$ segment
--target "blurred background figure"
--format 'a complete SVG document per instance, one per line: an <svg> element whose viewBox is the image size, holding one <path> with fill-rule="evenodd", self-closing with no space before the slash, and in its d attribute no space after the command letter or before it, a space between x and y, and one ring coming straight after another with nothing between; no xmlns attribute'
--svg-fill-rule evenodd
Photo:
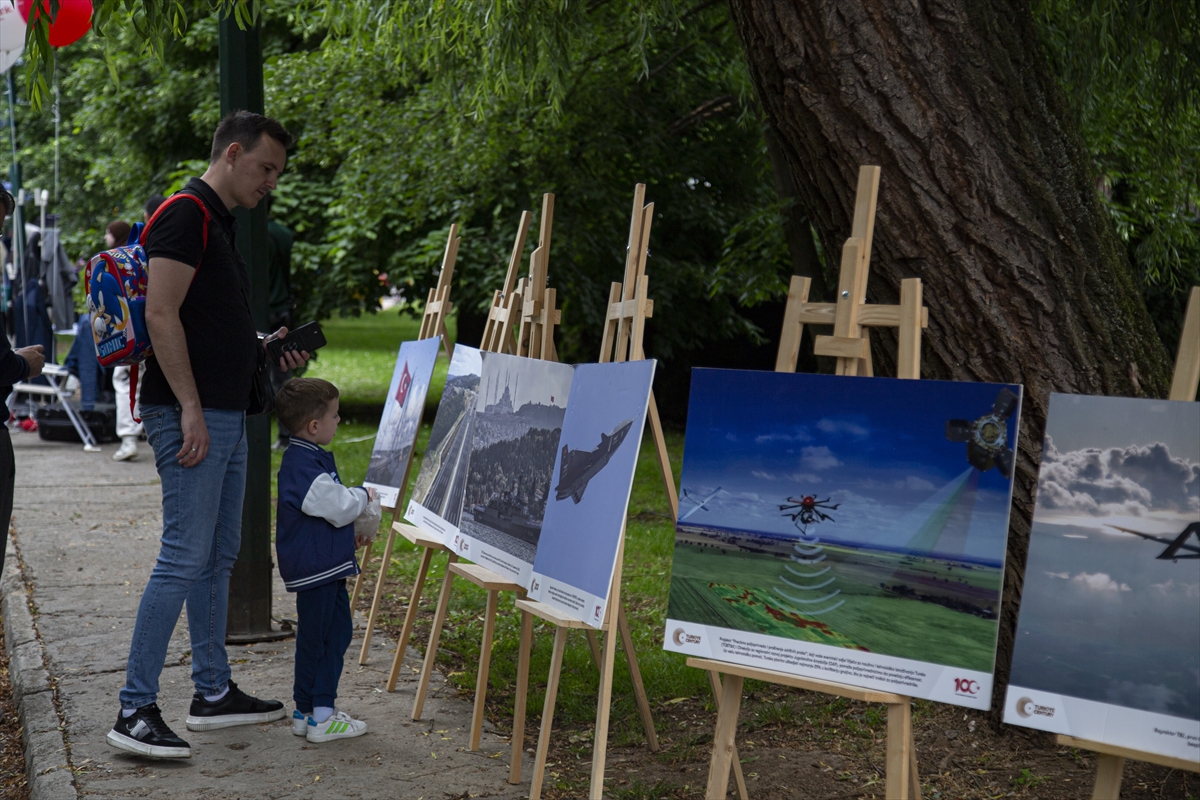
<svg viewBox="0 0 1200 800"><path fill-rule="evenodd" d="M7 335L0 334L0 392L6 399L12 392L13 384L40 376L44 362L44 349L40 344L16 349L12 348ZM5 550L13 505L15 482L15 457L7 425L0 425L0 571L3 570ZM15 201L11 194L0 188L0 227L5 218L15 210Z"/></svg>
<svg viewBox="0 0 1200 800"><path fill-rule="evenodd" d="M139 456L138 441L145 434L142 425L135 421L130 406L130 369L127 365L114 368L113 379L113 386L116 399L117 433L122 443L113 456L114 461L133 461ZM143 219L146 223L166 198L160 194L154 194L145 202ZM138 385L136 401L140 402L140 384ZM126 225L125 235L127 239L131 227ZM116 246L124 245L126 241L120 240ZM112 227L114 223L109 226L110 232Z"/></svg>
<svg viewBox="0 0 1200 800"><path fill-rule="evenodd" d="M293 232L271 215L268 221L269 281L269 330L276 330L282 327L294 328L293 311L294 306L290 275ZM276 393L292 375L279 369L277 364L271 363L272 383ZM278 437L273 447L278 450L286 448L290 442L290 433L277 417ZM268 195L267 199L269 216L273 206L273 195Z"/></svg>

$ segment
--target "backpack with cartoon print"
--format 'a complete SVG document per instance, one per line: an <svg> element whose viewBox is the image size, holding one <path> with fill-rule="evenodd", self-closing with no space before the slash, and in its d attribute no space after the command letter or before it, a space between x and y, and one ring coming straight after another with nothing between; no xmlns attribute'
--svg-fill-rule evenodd
<svg viewBox="0 0 1200 800"><path fill-rule="evenodd" d="M135 225L126 245L97 254L90 259L85 274L88 308L98 361L104 367L131 366L131 410L135 396L138 365L153 354L145 317L145 305L148 260L144 250L148 229L170 204L185 197L199 206L204 216L203 240L206 247L210 217L207 207L198 196L180 192L164 201L145 225Z"/></svg>

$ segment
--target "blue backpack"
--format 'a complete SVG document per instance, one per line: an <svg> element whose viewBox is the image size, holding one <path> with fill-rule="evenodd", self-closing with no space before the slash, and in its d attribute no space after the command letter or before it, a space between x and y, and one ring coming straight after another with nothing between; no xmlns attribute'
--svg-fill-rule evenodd
<svg viewBox="0 0 1200 800"><path fill-rule="evenodd" d="M187 198L198 205L204 216L203 242L206 247L210 217L207 207L201 199L192 194L178 193L163 202L144 226L135 225L126 245L100 253L91 258L86 269L87 304L99 363L104 367L131 366L130 407L133 412L135 403L138 365L153 354L145 318L145 305L148 260L145 255L144 246L149 228L170 204L182 198Z"/></svg>

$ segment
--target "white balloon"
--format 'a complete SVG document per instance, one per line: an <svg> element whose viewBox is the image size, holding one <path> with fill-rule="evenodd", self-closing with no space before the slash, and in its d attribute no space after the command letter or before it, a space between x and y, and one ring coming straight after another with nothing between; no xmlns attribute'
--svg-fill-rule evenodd
<svg viewBox="0 0 1200 800"><path fill-rule="evenodd" d="M26 34L26 24L21 15L11 0L0 0L0 73L6 72L20 57L24 50Z"/></svg>

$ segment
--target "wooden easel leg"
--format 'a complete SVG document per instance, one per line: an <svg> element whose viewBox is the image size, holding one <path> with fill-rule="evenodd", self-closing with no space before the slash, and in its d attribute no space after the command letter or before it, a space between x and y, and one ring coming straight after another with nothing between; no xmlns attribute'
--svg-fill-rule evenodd
<svg viewBox="0 0 1200 800"><path fill-rule="evenodd" d="M553 716L566 641L567 629L559 626L556 630L543 711L542 719L530 791L530 800L539 800L547 762L549 741L552 729Z"/></svg>
<svg viewBox="0 0 1200 800"><path fill-rule="evenodd" d="M679 501L662 427L654 393L651 391L648 404L649 421L656 449L656 454L659 462L673 520L678 519Z"/></svg>
<svg viewBox="0 0 1200 800"><path fill-rule="evenodd" d="M1096 780L1091 800L1118 800L1123 777L1124 758L1106 754L1099 754Z"/></svg>
<svg viewBox="0 0 1200 800"><path fill-rule="evenodd" d="M910 800L921 800L922 795L915 744L910 749L910 766L909 766L911 785L911 796Z"/></svg>
<svg viewBox="0 0 1200 800"><path fill-rule="evenodd" d="M362 558L359 560L360 566L360 573L356 577L350 599L350 605L353 614L356 611L359 597L373 550L373 542L365 546Z"/></svg>
<svg viewBox="0 0 1200 800"><path fill-rule="evenodd" d="M748 800L748 794L743 773L740 764L740 759L734 742L732 752L731 763L739 798L739 800ZM719 674L709 670L708 674L714 698L714 703L719 713L722 695L720 678Z"/></svg>
<svg viewBox="0 0 1200 800"><path fill-rule="evenodd" d="M895 800L910 800L910 766L913 760L912 749L911 704L909 699L905 698L903 702L888 704L888 730L886 772L886 797Z"/></svg>
<svg viewBox="0 0 1200 800"><path fill-rule="evenodd" d="M731 763L736 757L735 737L744 678L734 675L725 675L721 689L710 770L705 796L707 800L726 800Z"/></svg>
<svg viewBox="0 0 1200 800"><path fill-rule="evenodd" d="M658 752L659 746L651 710L645 690L637 658L623 605L618 610L619 631L626 660L629 670L637 704L646 736L648 745L651 752Z"/></svg>
<svg viewBox="0 0 1200 800"><path fill-rule="evenodd" d="M602 800L603 795L608 736L611 708L611 697L617 640L621 605L621 582L625 532L623 527L610 593L609 606L606 614L608 623L603 652L596 721L594 729L593 759L588 800Z"/></svg>
<svg viewBox="0 0 1200 800"><path fill-rule="evenodd" d="M498 590L489 590L488 594L479 661L473 715L468 750L473 751L479 750L489 675L490 663L498 601Z"/></svg>
<svg viewBox="0 0 1200 800"><path fill-rule="evenodd" d="M520 784L528 683L529 663L531 659L532 633L532 617L528 612L522 611L522 616L518 662L517 680L514 704L514 715L510 763L509 784Z"/></svg>
<svg viewBox="0 0 1200 800"><path fill-rule="evenodd" d="M385 586L395 538L395 531L390 529L385 545L372 603L368 618L359 659L359 665L365 665L368 660L368 653L378 612Z"/></svg>
<svg viewBox="0 0 1200 800"><path fill-rule="evenodd" d="M403 660L415 621L419 602L430 567L434 551L430 548L423 548L424 552L415 582L409 600L404 622L390 670L386 687L388 692L394 692Z"/></svg>
<svg viewBox="0 0 1200 800"><path fill-rule="evenodd" d="M441 633L448 611L448 606L453 580L453 573L447 568L439 598L437 609L425 655L423 666L418 685L412 715L412 720L419 720L434 668ZM450 553L447 566L456 563L458 559L456 554Z"/></svg>
<svg viewBox="0 0 1200 800"><path fill-rule="evenodd" d="M587 629L586 634L594 665L599 672L601 670L602 660L602 654L597 635L595 630Z"/></svg>

